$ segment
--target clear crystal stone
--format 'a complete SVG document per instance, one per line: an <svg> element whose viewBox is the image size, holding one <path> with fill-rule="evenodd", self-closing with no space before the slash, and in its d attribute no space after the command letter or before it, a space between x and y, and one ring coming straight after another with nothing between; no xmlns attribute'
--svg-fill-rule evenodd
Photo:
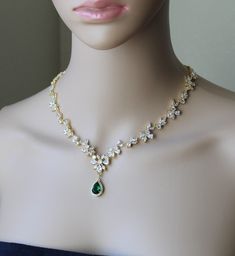
<svg viewBox="0 0 235 256"><path fill-rule="evenodd" d="M115 152L114 152L113 148L109 148L108 155L110 157L114 157L115 156Z"/></svg>
<svg viewBox="0 0 235 256"><path fill-rule="evenodd" d="M58 121L61 125L63 122L63 118L58 118Z"/></svg>
<svg viewBox="0 0 235 256"><path fill-rule="evenodd" d="M114 149L116 154L120 154L121 152L121 150L117 145Z"/></svg>
<svg viewBox="0 0 235 256"><path fill-rule="evenodd" d="M149 139L153 139L154 137L154 135L150 133L149 132L148 137Z"/></svg>
<svg viewBox="0 0 235 256"><path fill-rule="evenodd" d="M64 130L64 134L68 136L69 138L73 136L73 131L71 129L65 128Z"/></svg>
<svg viewBox="0 0 235 256"><path fill-rule="evenodd" d="M117 155L121 153L121 148L120 150L119 146L114 146L116 147L109 148L107 155L110 157L115 157L116 153Z"/></svg>
<svg viewBox="0 0 235 256"><path fill-rule="evenodd" d="M53 112L57 110L58 109L59 109L58 105L54 102L50 102L49 105L49 106Z"/></svg>
<svg viewBox="0 0 235 256"><path fill-rule="evenodd" d="M64 119L64 125L70 125L70 120L68 119Z"/></svg>
<svg viewBox="0 0 235 256"><path fill-rule="evenodd" d="M96 166L96 170L99 172L100 172L104 169L103 168L102 164L97 164Z"/></svg>
<svg viewBox="0 0 235 256"><path fill-rule="evenodd" d="M149 130L154 130L155 129L154 125L150 122L149 122L146 127L148 131Z"/></svg>
<svg viewBox="0 0 235 256"><path fill-rule="evenodd" d="M172 118L170 119L175 119L175 116L174 111L170 111L167 113L167 117Z"/></svg>
<svg viewBox="0 0 235 256"><path fill-rule="evenodd" d="M131 144L137 144L138 142L138 138L134 137L136 138L132 137L130 139Z"/></svg>
<svg viewBox="0 0 235 256"><path fill-rule="evenodd" d="M180 110L176 110L175 113L175 115L179 116L181 113L181 111Z"/></svg>
<svg viewBox="0 0 235 256"><path fill-rule="evenodd" d="M91 155L95 154L95 147L90 145L89 145L87 154L90 156L93 156Z"/></svg>
<svg viewBox="0 0 235 256"><path fill-rule="evenodd" d="M157 128L160 129L162 129L163 126L166 125L167 121L166 117L161 117L158 122Z"/></svg>
<svg viewBox="0 0 235 256"><path fill-rule="evenodd" d="M72 143L73 141L76 145L80 145L81 143L80 137L76 135L75 134L72 138Z"/></svg>
<svg viewBox="0 0 235 256"><path fill-rule="evenodd" d="M132 147L132 143L131 142L127 142L129 143L126 143L126 145L128 148Z"/></svg>
<svg viewBox="0 0 235 256"><path fill-rule="evenodd" d="M117 146L122 147L124 146L124 144L122 140L118 140L117 145Z"/></svg>
<svg viewBox="0 0 235 256"><path fill-rule="evenodd" d="M108 156L104 155L103 155L101 159L102 159L102 162L106 165L110 164L109 163L109 159Z"/></svg>
<svg viewBox="0 0 235 256"><path fill-rule="evenodd" d="M92 165L96 164L96 160L95 159L91 159L90 163L94 164Z"/></svg>

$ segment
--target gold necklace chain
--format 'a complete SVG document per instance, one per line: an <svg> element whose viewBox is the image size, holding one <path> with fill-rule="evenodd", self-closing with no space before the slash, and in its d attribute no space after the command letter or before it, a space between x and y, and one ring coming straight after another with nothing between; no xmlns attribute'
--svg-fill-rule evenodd
<svg viewBox="0 0 235 256"><path fill-rule="evenodd" d="M195 89L198 76L191 67L185 66L187 70L187 74L184 76L185 84L184 88L179 94L178 99L171 99L169 105L167 112L163 115L155 122L148 122L144 130L140 131L137 136L130 137L127 141L118 140L115 146L109 148L108 152L101 155L97 154L97 150L95 146L91 145L88 139L82 139L77 134L71 124L71 119L65 118L58 103L58 99L57 92L55 92L55 88L58 81L65 73L67 71L60 72L51 82L49 89L50 102L49 105L52 111L56 113L57 117L59 123L64 126L64 134L77 146L81 148L81 151L91 158L90 162L98 175L98 179L93 184L91 188L91 194L96 197L101 196L104 191L104 185L101 180L102 175L111 163L112 159L121 154L124 148L131 148L141 142L145 143L157 137L154 131L156 129L160 131L165 127L168 122L168 119L175 120L177 116L181 116L182 112L178 107L183 104L185 104L190 95L189 92Z"/></svg>

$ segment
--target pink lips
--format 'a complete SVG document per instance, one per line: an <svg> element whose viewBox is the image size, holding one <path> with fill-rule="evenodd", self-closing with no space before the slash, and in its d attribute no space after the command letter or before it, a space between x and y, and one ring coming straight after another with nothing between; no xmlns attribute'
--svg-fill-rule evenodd
<svg viewBox="0 0 235 256"><path fill-rule="evenodd" d="M87 21L109 21L121 15L123 12L128 10L127 6L119 4L116 3L110 0L99 0L95 1L89 0L77 7L73 8L73 12L74 11L81 17Z"/></svg>

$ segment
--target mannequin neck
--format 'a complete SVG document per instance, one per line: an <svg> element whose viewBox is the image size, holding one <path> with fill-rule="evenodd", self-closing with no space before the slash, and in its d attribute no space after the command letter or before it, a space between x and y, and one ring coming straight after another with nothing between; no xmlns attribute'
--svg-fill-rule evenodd
<svg viewBox="0 0 235 256"><path fill-rule="evenodd" d="M72 35L72 48L70 61L66 73L58 83L58 92L62 102L72 120L78 123L87 122L98 126L96 128L101 130L105 127L107 120L116 125L123 123L124 119L129 120L136 131L136 125L144 124L153 117L151 113L154 113L155 118L165 110L170 97L175 97L184 80L184 68L175 55L171 43L169 28L169 7L167 2L161 9L152 22L139 31L126 42L119 46L108 50L99 50L91 48L82 42L74 35ZM145 116L149 112L147 120ZM115 115L112 113L115 109Z"/></svg>

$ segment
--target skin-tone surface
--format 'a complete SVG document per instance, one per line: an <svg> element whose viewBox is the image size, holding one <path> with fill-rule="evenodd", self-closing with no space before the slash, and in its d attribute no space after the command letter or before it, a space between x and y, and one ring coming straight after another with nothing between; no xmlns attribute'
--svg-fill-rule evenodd
<svg viewBox="0 0 235 256"><path fill-rule="evenodd" d="M62 128L49 108L48 87L28 98L5 107L0 112L0 240L60 249L108 255L141 256L231 256L235 254L235 114L235 94L199 76L196 90L192 92L187 104L180 108L184 113L175 120L171 120L167 126L157 134L157 139L145 144L140 144L131 149L125 149L122 155L115 159L103 177L106 191L101 198L93 198L90 194L90 188L96 178L90 159L65 137ZM71 9L83 1L69 1L53 0L55 7L66 24L72 31L72 55L65 75L58 83L57 90L60 104L65 117L70 118L77 133L83 138L88 138L98 149L98 153L104 153L120 139L125 140L140 131L148 121L155 121L165 112L170 98L174 98L182 87L184 70L183 65L176 57L172 48L169 31L168 16L169 1L145 0L126 0L117 2L129 5L129 12L110 23L94 24L82 21Z"/></svg>

